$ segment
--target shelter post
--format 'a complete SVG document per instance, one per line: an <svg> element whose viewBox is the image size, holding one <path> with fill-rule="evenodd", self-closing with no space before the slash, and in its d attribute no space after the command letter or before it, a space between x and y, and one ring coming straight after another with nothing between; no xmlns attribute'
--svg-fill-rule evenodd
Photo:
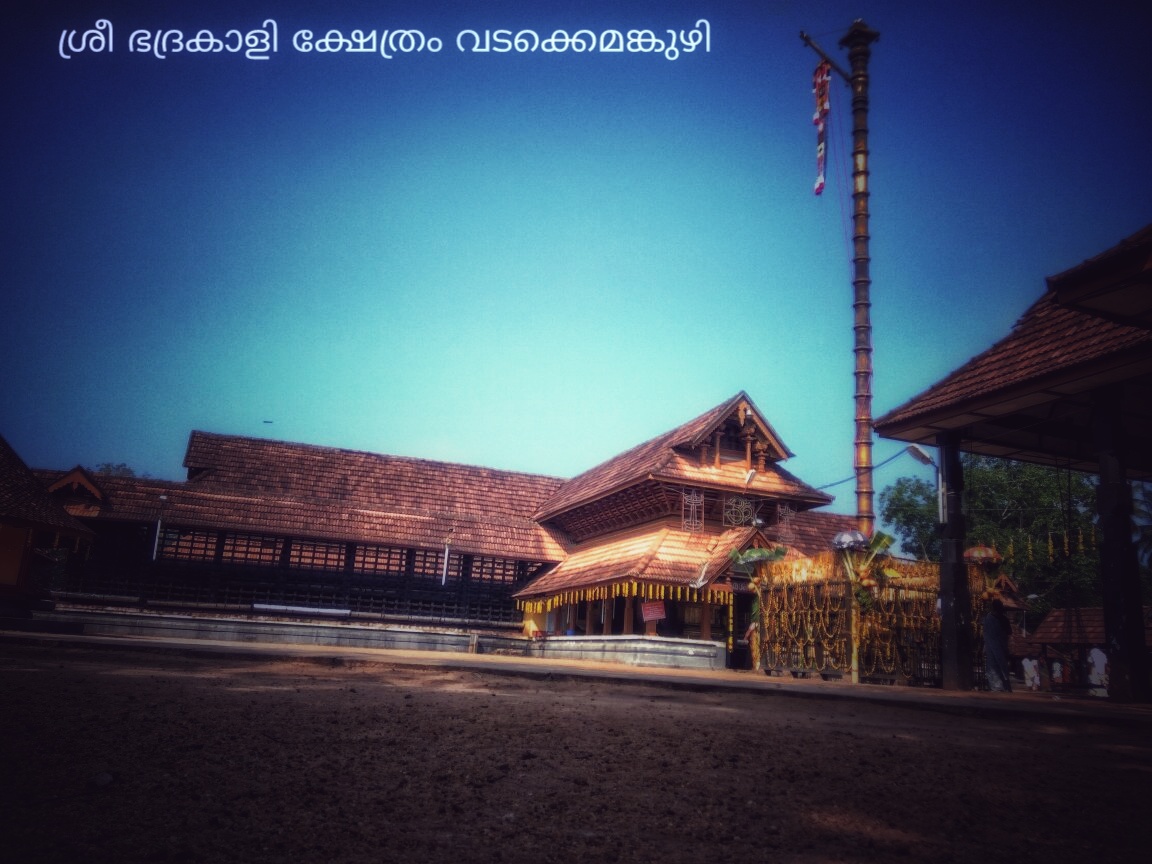
<svg viewBox="0 0 1152 864"><path fill-rule="evenodd" d="M942 688L948 690L970 690L973 685L973 672L972 604L963 552L966 530L962 509L963 473L959 449L960 435L955 432L945 432L937 436L945 520L942 529L939 594L941 621L941 658Z"/></svg>
<svg viewBox="0 0 1152 864"><path fill-rule="evenodd" d="M1109 660L1108 696L1121 701L1152 701L1137 553L1132 540L1132 489L1127 477L1122 431L1122 386L1115 386L1093 391L1093 435L1097 452L1099 475L1097 494L1097 511L1101 528L1100 567L1106 644L1104 648Z"/></svg>

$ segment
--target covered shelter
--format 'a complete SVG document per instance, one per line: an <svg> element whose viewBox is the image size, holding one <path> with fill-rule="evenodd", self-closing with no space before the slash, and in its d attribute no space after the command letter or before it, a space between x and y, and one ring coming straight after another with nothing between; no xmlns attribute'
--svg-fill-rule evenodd
<svg viewBox="0 0 1152 864"><path fill-rule="evenodd" d="M942 490L946 502L941 569L945 687L969 688L972 647L967 627L971 611L963 580L964 525L960 502L963 485L960 451L1054 466L1098 475L1097 510L1102 537L1100 561L1106 645L1113 672L1111 696L1126 699L1151 700L1137 557L1131 535L1132 501L1131 481L1152 479L1152 271L1152 228L1151 224L1106 251L1047 280L1047 290L1018 320L1010 334L917 396L876 420L875 429L883 437L939 447Z"/></svg>

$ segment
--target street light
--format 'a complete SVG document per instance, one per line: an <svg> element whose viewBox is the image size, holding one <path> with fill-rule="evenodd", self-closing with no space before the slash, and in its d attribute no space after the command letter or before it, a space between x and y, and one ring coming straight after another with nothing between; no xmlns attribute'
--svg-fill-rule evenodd
<svg viewBox="0 0 1152 864"><path fill-rule="evenodd" d="M918 444L913 443L906 446L906 451L921 464L934 467L936 471L936 487L938 511L938 523L942 524L946 521L945 516L944 495L939 466L928 452Z"/></svg>
<svg viewBox="0 0 1152 864"><path fill-rule="evenodd" d="M838 532L832 540L832 547L843 555L848 583L848 634L850 655L849 666L849 681L854 684L859 683L859 615L858 604L854 596L854 587L856 567L851 552L862 552L868 548L869 541L862 531L855 529Z"/></svg>

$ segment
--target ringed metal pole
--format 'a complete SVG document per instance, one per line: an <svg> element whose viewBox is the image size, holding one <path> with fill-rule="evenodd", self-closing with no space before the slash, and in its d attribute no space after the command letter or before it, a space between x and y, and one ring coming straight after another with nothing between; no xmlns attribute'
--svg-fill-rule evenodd
<svg viewBox="0 0 1152 864"><path fill-rule="evenodd" d="M858 529L867 537L871 537L875 525L872 468L873 431L872 426L872 331L870 319L870 267L868 134L869 82L868 68L871 44L879 38L879 33L869 28L863 21L857 20L838 44L848 49L851 72L853 131L852 171L853 183L853 287L855 378L855 417L854 466L856 477L856 502Z"/></svg>
<svg viewBox="0 0 1152 864"><path fill-rule="evenodd" d="M854 425L854 468L856 480L857 527L865 537L871 537L875 526L872 451L873 436L872 423L872 341L870 315L870 267L868 135L869 75L870 46L880 35L858 19L838 44L848 49L851 72L846 73L803 31L800 35L803 42L827 61L834 71L849 83L852 93L853 137L853 317L855 366Z"/></svg>

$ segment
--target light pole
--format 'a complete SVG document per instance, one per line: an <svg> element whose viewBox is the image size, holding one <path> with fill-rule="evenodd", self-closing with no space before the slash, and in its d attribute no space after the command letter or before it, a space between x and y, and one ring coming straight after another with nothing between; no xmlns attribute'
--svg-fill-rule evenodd
<svg viewBox="0 0 1152 864"><path fill-rule="evenodd" d="M941 482L940 467L928 452L921 446L914 443L906 447L907 452L921 464L935 468L936 474L937 522L942 525L945 521L944 498L942 492L943 487Z"/></svg>
<svg viewBox="0 0 1152 864"><path fill-rule="evenodd" d="M850 683L859 684L859 605L855 594L856 582L854 578L856 568L850 556L864 552L868 547L869 539L859 530L841 531L833 538L832 547L843 555L848 583L849 641L850 662L849 667Z"/></svg>

